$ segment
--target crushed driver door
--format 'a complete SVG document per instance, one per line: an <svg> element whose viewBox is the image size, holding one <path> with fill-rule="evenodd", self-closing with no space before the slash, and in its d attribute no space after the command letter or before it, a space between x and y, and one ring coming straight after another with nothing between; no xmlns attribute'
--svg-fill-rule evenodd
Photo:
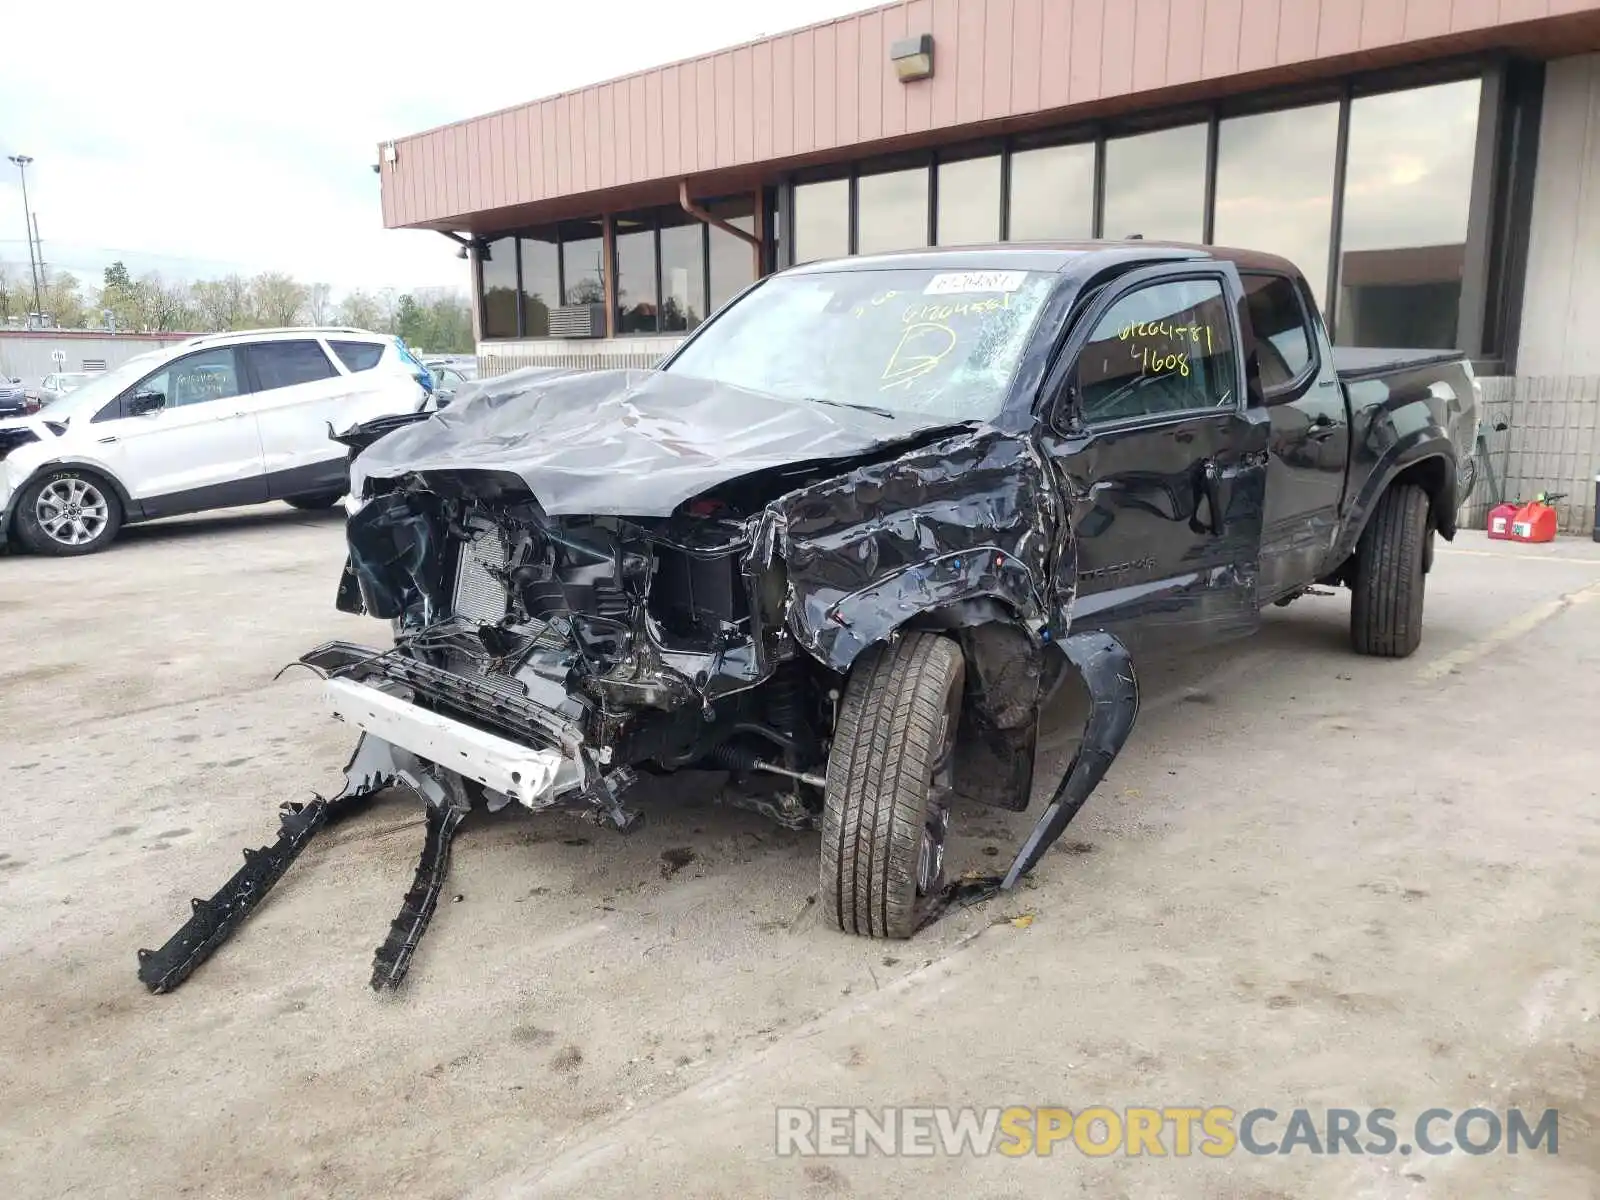
<svg viewBox="0 0 1600 1200"><path fill-rule="evenodd" d="M1231 264L1208 262L1141 269L1123 276L1090 303L1073 325L1048 389L1041 443L1066 504L1054 578L1056 615L1075 632L1099 629L1113 634L1137 652L1176 650L1252 632L1259 626L1258 581L1270 419L1253 394L1241 345L1238 277Z"/></svg>

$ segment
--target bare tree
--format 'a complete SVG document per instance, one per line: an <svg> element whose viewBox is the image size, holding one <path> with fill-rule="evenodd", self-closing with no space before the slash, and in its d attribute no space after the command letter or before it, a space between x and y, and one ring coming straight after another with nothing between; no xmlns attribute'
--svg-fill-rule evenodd
<svg viewBox="0 0 1600 1200"><path fill-rule="evenodd" d="M338 308L338 323L360 329L377 330L383 320L381 305L370 293L358 288L345 295Z"/></svg>
<svg viewBox="0 0 1600 1200"><path fill-rule="evenodd" d="M299 323L301 314L307 305L308 288L282 272L265 272L254 277L250 284L251 305L256 320L267 326L292 326Z"/></svg>
<svg viewBox="0 0 1600 1200"><path fill-rule="evenodd" d="M82 328L86 317L83 295L77 278L69 272L46 272L41 282L40 301L43 313L49 316L56 327L69 329Z"/></svg>
<svg viewBox="0 0 1600 1200"><path fill-rule="evenodd" d="M209 331L227 331L243 327L250 317L249 286L243 278L236 274L221 279L195 282L191 289L191 299L195 312L197 323Z"/></svg>
<svg viewBox="0 0 1600 1200"><path fill-rule="evenodd" d="M310 324L319 326L328 324L332 318L333 310L330 285L326 283L313 283L307 288L306 317Z"/></svg>
<svg viewBox="0 0 1600 1200"><path fill-rule="evenodd" d="M166 282L157 272L142 275L132 289L132 301L138 328L149 331L179 331L199 323L190 302L191 288L180 282Z"/></svg>
<svg viewBox="0 0 1600 1200"><path fill-rule="evenodd" d="M0 262L0 322L8 321L15 310L19 311L22 307L18 283L14 275L14 269L10 263Z"/></svg>

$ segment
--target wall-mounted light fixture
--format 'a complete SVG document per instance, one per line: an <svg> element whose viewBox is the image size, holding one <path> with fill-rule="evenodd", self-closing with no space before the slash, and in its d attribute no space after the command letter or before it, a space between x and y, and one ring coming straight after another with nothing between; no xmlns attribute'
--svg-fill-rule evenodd
<svg viewBox="0 0 1600 1200"><path fill-rule="evenodd" d="M890 55L898 78L903 84L931 77L934 69L933 58L933 39L931 34L926 34L897 40L890 44Z"/></svg>

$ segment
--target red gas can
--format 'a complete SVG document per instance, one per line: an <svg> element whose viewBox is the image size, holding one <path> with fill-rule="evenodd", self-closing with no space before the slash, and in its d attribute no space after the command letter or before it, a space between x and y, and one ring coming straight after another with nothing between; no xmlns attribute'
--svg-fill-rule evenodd
<svg viewBox="0 0 1600 1200"><path fill-rule="evenodd" d="M1541 497L1519 509L1512 523L1512 539L1521 542L1539 543L1553 541L1557 533L1558 518L1555 509L1545 503L1546 496Z"/></svg>
<svg viewBox="0 0 1600 1200"><path fill-rule="evenodd" d="M1492 508L1488 514L1487 531L1489 539L1513 540L1512 527L1519 510L1519 504L1508 502Z"/></svg>

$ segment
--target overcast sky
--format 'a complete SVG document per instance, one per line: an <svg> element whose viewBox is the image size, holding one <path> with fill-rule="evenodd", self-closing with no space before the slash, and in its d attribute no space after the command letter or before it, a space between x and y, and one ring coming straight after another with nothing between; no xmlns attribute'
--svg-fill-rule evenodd
<svg viewBox="0 0 1600 1200"><path fill-rule="evenodd" d="M383 230L374 163L380 141L870 6L862 0L791 0L783 5L736 0L611 0L603 5L534 0L477 0L469 5L282 0L269 7L163 0L147 5L77 2L8 4L0 72L0 260L27 265L23 210L16 170L3 156L29 154L28 187L48 262L96 283L106 263L121 258L132 272L191 278L274 269L333 285L336 294L355 287L466 286L466 268L450 242L435 233Z"/></svg>

